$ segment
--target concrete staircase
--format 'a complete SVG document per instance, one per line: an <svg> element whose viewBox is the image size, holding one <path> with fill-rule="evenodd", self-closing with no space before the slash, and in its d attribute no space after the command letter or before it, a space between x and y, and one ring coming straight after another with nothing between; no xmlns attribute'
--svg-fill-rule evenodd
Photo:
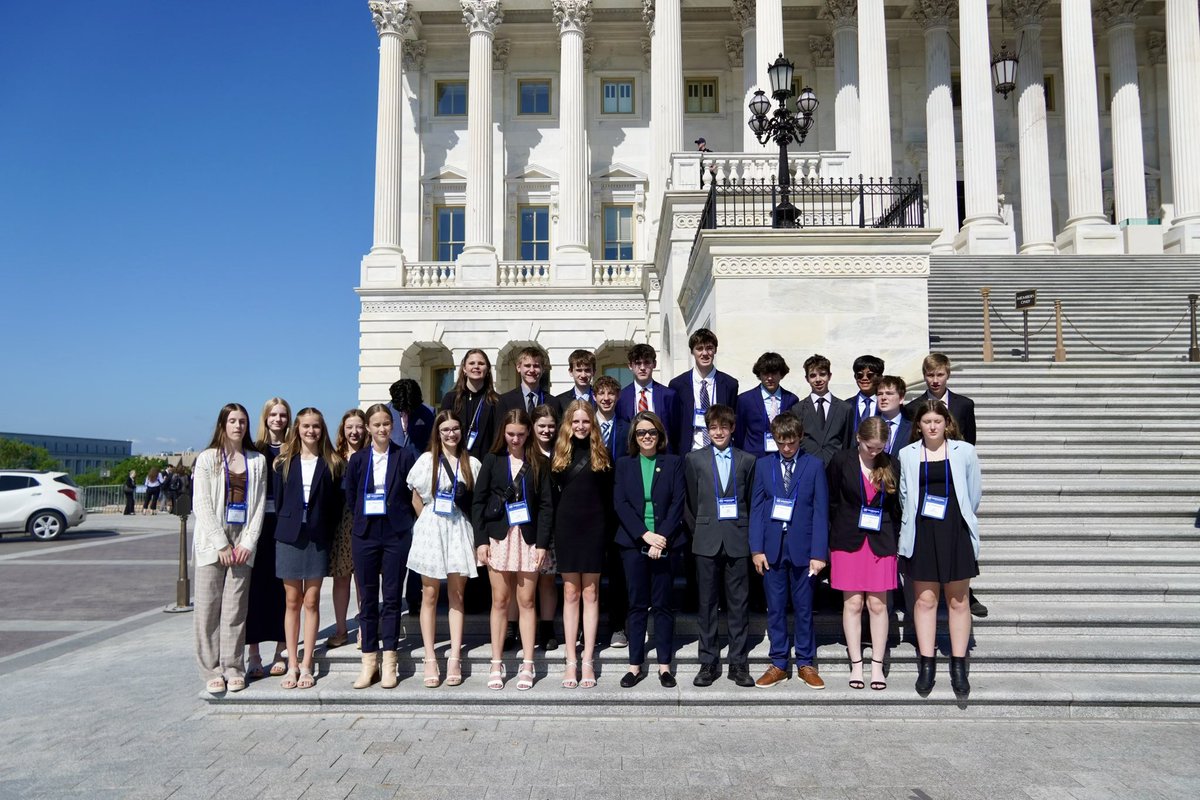
<svg viewBox="0 0 1200 800"><path fill-rule="evenodd" d="M914 693L915 653L902 620L895 623L888 691L849 690L839 614L831 610L818 615L819 657L828 690L814 693L796 679L770 691L738 688L724 678L705 690L690 686L698 666L693 619L682 614L677 631L679 688L664 690L652 677L630 691L617 686L628 651L608 649L599 651L600 685L590 690L559 688L563 650L537 657L538 686L526 693L514 690L518 655L506 654L510 684L499 693L485 688L489 656L485 618L469 618L464 686L431 690L421 687L421 650L412 617L397 690L351 690L358 655L353 646L318 655L318 687L306 691L278 689L274 678L215 702L221 711L359 711L384 708L429 714L473 705L479 713L564 714L625 714L653 705L655 714L777 716L1047 716L1200 717L1200 453L1200 430L1193 420L1200 405L1200 366L1179 359L1187 350L1186 323L1156 358L1117 358L1068 340L1068 363L1050 363L1054 340L1034 348L1035 362L1025 364L998 351L996 364L978 361L982 336L977 285L991 284L995 298L1011 289L1039 287L1043 303L1060 291L1068 309L1090 307L1076 319L1091 339L1114 348L1139 349L1163 337L1187 306L1180 297L1200 284L1200 259L1106 259L1058 258L934 259L930 296L934 349L946 350L956 363L952 387L976 399L984 477L981 574L973 585L991 613L975 621L970 700L958 703L950 691L943 658L935 693L923 700ZM768 661L763 618L753 619L752 672L757 675ZM445 631L440 631L439 655L444 659Z"/></svg>

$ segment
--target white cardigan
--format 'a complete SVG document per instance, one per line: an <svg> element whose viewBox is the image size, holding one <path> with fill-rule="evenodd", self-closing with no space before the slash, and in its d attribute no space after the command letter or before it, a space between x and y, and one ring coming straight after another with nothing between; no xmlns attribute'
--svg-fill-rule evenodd
<svg viewBox="0 0 1200 800"><path fill-rule="evenodd" d="M253 564L264 515L267 460L261 453L246 451L248 521L244 526L225 524L225 480L223 459L219 450L210 448L202 452L195 462L193 480L193 508L196 518L193 536L194 565L200 566L218 563L218 552L231 544L250 550L249 564Z"/></svg>

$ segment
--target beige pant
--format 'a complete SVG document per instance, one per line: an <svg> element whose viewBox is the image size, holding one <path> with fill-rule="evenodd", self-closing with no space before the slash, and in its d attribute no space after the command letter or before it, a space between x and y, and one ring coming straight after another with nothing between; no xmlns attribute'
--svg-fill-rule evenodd
<svg viewBox="0 0 1200 800"><path fill-rule="evenodd" d="M202 679L206 681L216 677L244 677L245 671L243 655L251 569L250 565L227 567L215 563L196 567L195 572L194 618L196 653Z"/></svg>

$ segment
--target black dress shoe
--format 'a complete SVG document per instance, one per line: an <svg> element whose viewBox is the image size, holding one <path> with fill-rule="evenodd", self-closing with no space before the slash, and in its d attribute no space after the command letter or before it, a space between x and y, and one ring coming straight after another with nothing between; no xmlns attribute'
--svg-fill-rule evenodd
<svg viewBox="0 0 1200 800"><path fill-rule="evenodd" d="M986 618L988 615L988 609L983 603L979 601L972 591L969 591L969 601L970 611L973 617Z"/></svg>
<svg viewBox="0 0 1200 800"><path fill-rule="evenodd" d="M673 674L669 672L660 672L659 675L660 684L665 688L673 688L677 686L677 682Z"/></svg>
<svg viewBox="0 0 1200 800"><path fill-rule="evenodd" d="M699 687L710 687L720 674L720 669L717 664L709 663L702 664L699 671L693 681L693 685Z"/></svg>
<svg viewBox="0 0 1200 800"><path fill-rule="evenodd" d="M643 671L636 673L629 671L620 679L620 686L623 688L632 688L645 679L647 673Z"/></svg>
<svg viewBox="0 0 1200 800"><path fill-rule="evenodd" d="M735 664L729 666L728 678L733 681L740 687L753 688L755 684L754 680L751 676L747 664Z"/></svg>

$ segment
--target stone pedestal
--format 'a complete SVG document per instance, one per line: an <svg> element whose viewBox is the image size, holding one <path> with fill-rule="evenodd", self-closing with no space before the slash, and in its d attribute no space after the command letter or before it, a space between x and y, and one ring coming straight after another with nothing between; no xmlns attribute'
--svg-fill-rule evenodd
<svg viewBox="0 0 1200 800"><path fill-rule="evenodd" d="M1124 252L1128 254L1162 254L1164 246L1163 225L1125 224L1120 226L1124 244Z"/></svg>
<svg viewBox="0 0 1200 800"><path fill-rule="evenodd" d="M455 268L457 285L472 287L494 287L499 284L498 267L498 257L494 250L479 249L477 250L464 250L457 258Z"/></svg>
<svg viewBox="0 0 1200 800"><path fill-rule="evenodd" d="M1013 255L1016 248L1014 228L1002 223L975 222L974 224L962 228L954 238L954 252L961 254L986 255Z"/></svg>
<svg viewBox="0 0 1200 800"><path fill-rule="evenodd" d="M1059 253L1079 255L1090 254L1121 254L1125 252L1125 244L1121 231L1117 226L1109 224L1072 224L1065 229L1056 237L1056 246Z"/></svg>
<svg viewBox="0 0 1200 800"><path fill-rule="evenodd" d="M360 262L360 288L368 289L375 288L395 288L403 286L404 266L404 257L398 252L388 252L375 252L365 255Z"/></svg>
<svg viewBox="0 0 1200 800"><path fill-rule="evenodd" d="M1200 224L1176 224L1163 235L1163 252L1170 254L1200 254Z"/></svg>

